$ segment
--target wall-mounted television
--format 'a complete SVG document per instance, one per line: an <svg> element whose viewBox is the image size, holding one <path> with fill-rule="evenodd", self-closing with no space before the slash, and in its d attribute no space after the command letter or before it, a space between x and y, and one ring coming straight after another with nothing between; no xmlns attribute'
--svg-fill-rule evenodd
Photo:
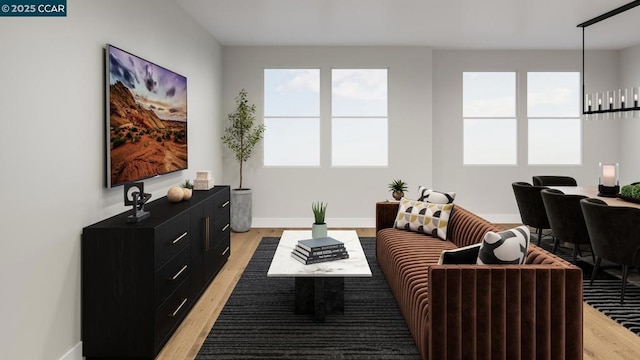
<svg viewBox="0 0 640 360"><path fill-rule="evenodd" d="M107 187L114 187L125 183L149 178L181 170L188 168L187 119L187 81L186 77L111 45L107 44L105 51L106 59L106 144L107 169L106 182Z"/></svg>

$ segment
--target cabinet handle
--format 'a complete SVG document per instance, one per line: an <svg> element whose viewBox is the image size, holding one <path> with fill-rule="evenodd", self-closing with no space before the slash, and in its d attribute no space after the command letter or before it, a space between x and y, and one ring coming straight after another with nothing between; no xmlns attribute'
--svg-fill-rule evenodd
<svg viewBox="0 0 640 360"><path fill-rule="evenodd" d="M210 218L207 216L205 219L205 251L209 251L210 241L209 242L210 234Z"/></svg>
<svg viewBox="0 0 640 360"><path fill-rule="evenodd" d="M174 244L181 240L182 239L186 236L187 236L188 232L184 232L184 233L174 240L173 240L172 244Z"/></svg>
<svg viewBox="0 0 640 360"><path fill-rule="evenodd" d="M231 225L228 224L227 223L221 231L223 232L226 231L229 227Z"/></svg>
<svg viewBox="0 0 640 360"><path fill-rule="evenodd" d="M184 265L180 271L178 272L171 278L168 280L176 280L188 267L188 265Z"/></svg>
<svg viewBox="0 0 640 360"><path fill-rule="evenodd" d="M186 303L187 302L187 298L184 298L183 300L176 310L171 314L169 314L169 317L175 317L176 315Z"/></svg>
<svg viewBox="0 0 640 360"><path fill-rule="evenodd" d="M230 247L227 247L223 253L222 252L222 256L223 256L229 251Z"/></svg>
<svg viewBox="0 0 640 360"><path fill-rule="evenodd" d="M221 208L223 208L230 204L230 201L226 201L225 203L221 205Z"/></svg>

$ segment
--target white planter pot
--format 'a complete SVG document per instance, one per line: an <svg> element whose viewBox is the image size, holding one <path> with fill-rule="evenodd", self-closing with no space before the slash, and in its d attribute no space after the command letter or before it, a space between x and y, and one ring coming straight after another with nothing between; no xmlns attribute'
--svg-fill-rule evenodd
<svg viewBox="0 0 640 360"><path fill-rule="evenodd" d="M230 214L230 223L231 229L235 232L246 232L250 230L252 221L252 189L232 189L230 195L230 201L231 205Z"/></svg>
<svg viewBox="0 0 640 360"><path fill-rule="evenodd" d="M312 223L312 238L318 238L327 237L327 223L319 224L314 223L313 225Z"/></svg>

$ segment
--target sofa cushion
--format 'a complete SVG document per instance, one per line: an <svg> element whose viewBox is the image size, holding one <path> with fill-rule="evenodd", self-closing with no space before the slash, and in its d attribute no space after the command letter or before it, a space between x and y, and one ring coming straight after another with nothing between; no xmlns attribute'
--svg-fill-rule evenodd
<svg viewBox="0 0 640 360"><path fill-rule="evenodd" d="M478 255L481 244L474 244L468 246L455 249L442 251L440 258L437 265L458 264L476 264L477 262Z"/></svg>
<svg viewBox="0 0 640 360"><path fill-rule="evenodd" d="M446 241L446 236L447 226L453 204L437 204L402 198L399 205L394 227L400 229L408 230L432 235Z"/></svg>
<svg viewBox="0 0 640 360"><path fill-rule="evenodd" d="M418 201L424 201L432 203L443 204L450 204L454 202L455 197L456 193L454 192L442 192L427 188L423 186L418 186Z"/></svg>
<svg viewBox="0 0 640 360"><path fill-rule="evenodd" d="M490 231L486 233L480 247L477 260L477 264L524 264L527 256L528 249L530 238L530 233L528 227L524 226L520 226L512 229L499 232Z"/></svg>

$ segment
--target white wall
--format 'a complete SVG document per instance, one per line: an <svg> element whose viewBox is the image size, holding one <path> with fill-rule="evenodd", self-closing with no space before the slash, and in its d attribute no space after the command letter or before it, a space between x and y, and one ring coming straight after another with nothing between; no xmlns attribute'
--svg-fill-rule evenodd
<svg viewBox="0 0 640 360"><path fill-rule="evenodd" d="M432 147L432 50L428 47L224 47L224 81L223 108L226 114L234 110L234 97L244 87L248 92L250 101L257 106L257 118L262 122L263 112L263 69L268 68L321 68L321 113L321 166L317 168L263 168L262 142L246 165L243 186L253 188L253 226L310 226L312 221L311 202L316 201L328 201L327 218L328 226L374 226L375 202L391 198L386 185L394 179L400 178L407 181L413 194L420 184L431 185L433 152ZM353 68L388 67L389 109L389 166L384 168L332 168L330 164L330 92L330 68ZM225 150L225 183L238 187L238 166L230 152Z"/></svg>
<svg viewBox="0 0 640 360"><path fill-rule="evenodd" d="M518 166L462 166L462 73L466 71L516 71L524 74L528 71L581 71L581 53L577 51L472 51L436 50L433 56L434 68L433 99L434 135L433 188L457 192L456 202L490 220L500 222L515 222L520 220L511 185L515 181L531 182L532 175L566 175L575 177L580 185L597 185L598 161L618 161L618 150L616 144L618 133L618 123L613 121L593 121L583 122L583 160L581 166L528 166L527 162L526 121L518 122ZM595 52L590 54L586 83L597 88L614 88L616 81L617 54L613 52ZM521 82L518 87L519 95L526 96L525 83ZM518 108L518 116L523 120L526 116L526 109Z"/></svg>
<svg viewBox="0 0 640 360"><path fill-rule="evenodd" d="M104 44L111 43L188 77L188 104L189 170L145 182L145 189L156 199L164 195L169 187L194 176L197 169L212 169L215 176L222 177L221 148L217 140L221 133L222 49L218 42L202 29L173 0L147 1L114 0L106 1L68 0L68 16L64 18L3 18L0 22L0 78L2 82L0 97L3 129L0 133L0 187L3 191L1 212L0 243L0 359L59 359L67 353L66 359L80 358L80 237L83 227L125 210L122 201L122 188L104 189L105 166L104 151Z"/></svg>
<svg viewBox="0 0 640 360"><path fill-rule="evenodd" d="M637 140L640 135L640 112L634 112L636 114L626 113L626 118L620 120L619 146L620 150L620 184L623 185L635 182L640 181L640 141ZM634 99L630 91L634 87L640 87L640 44L620 51L619 76L620 88L629 90L629 99ZM631 117L635 114L635 118Z"/></svg>

